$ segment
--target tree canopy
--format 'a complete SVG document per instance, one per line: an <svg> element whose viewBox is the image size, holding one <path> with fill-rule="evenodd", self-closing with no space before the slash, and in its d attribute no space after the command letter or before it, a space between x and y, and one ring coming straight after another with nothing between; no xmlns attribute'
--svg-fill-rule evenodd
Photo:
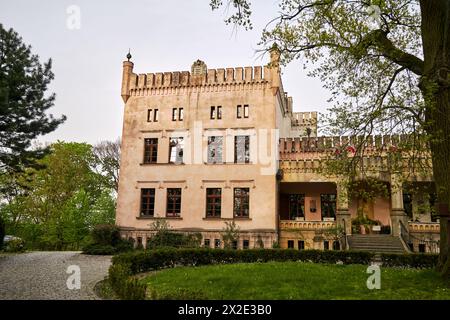
<svg viewBox="0 0 450 320"><path fill-rule="evenodd" d="M66 120L65 115L57 119L47 112L54 104L55 94L47 92L48 86L55 76L51 71L52 63L51 59L41 65L38 56L31 53L31 47L23 43L22 38L12 29L6 30L0 23L0 170L17 170L29 165L34 164L36 159L41 158L45 153L45 148L31 148L32 141L37 137L53 131Z"/></svg>

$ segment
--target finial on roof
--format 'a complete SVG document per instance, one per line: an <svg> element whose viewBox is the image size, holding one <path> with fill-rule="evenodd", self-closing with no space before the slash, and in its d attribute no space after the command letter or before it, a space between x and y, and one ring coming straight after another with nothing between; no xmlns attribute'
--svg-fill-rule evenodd
<svg viewBox="0 0 450 320"><path fill-rule="evenodd" d="M126 57L128 60L129 62L132 57L131 52L130 54L130 50L129 48L128 55L127 53Z"/></svg>

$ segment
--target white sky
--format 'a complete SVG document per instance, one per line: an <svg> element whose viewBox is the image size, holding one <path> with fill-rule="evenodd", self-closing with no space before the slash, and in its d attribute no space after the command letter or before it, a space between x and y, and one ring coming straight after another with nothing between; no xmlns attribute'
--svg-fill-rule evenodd
<svg viewBox="0 0 450 320"><path fill-rule="evenodd" d="M0 21L6 29L12 27L23 37L24 42L31 45L33 53L38 54L42 61L52 58L55 77L50 89L57 94L55 105L50 111L55 115L65 114L68 120L55 131L41 138L42 143L60 140L94 143L104 139L112 140L120 136L122 128L123 104L120 94L122 64L129 47L133 56L134 72L139 73L190 70L191 63L200 58L211 68L263 65L268 62L268 55L261 60L255 52L262 28L278 11L277 0L253 0L253 31L246 31L242 29L235 32L233 26L227 26L223 21L225 17L224 8L212 13L208 0L132 0L126 1L90 0L16 0L12 1L0 0ZM298 60L283 69L283 85L288 94L294 98L294 111L325 111L328 94L318 79L308 78ZM67 7L77 5L81 11L81 27L78 31L67 28Z"/></svg>

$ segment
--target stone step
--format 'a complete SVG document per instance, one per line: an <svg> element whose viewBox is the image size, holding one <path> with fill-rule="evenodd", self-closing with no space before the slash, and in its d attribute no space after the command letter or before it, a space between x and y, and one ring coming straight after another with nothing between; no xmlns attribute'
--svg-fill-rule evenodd
<svg viewBox="0 0 450 320"><path fill-rule="evenodd" d="M352 235L348 237L349 249L357 251L368 251L380 253L405 253L405 249L402 243L399 238L391 235L376 235L370 234L368 235Z"/></svg>

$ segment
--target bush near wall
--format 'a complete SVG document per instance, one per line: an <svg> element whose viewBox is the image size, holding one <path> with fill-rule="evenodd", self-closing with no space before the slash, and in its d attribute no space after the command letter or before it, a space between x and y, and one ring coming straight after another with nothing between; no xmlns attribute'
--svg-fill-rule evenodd
<svg viewBox="0 0 450 320"><path fill-rule="evenodd" d="M421 253L411 254L386 254L381 254L383 266L388 267L395 267L418 268L433 268L437 266L439 254L425 254Z"/></svg>
<svg viewBox="0 0 450 320"><path fill-rule="evenodd" d="M112 265L109 270L109 280L113 289L120 299L145 299L145 284L141 283L132 276L139 273L181 266L195 266L217 264L262 262L275 261L300 261L320 263L336 263L341 262L344 264L369 264L375 254L368 252L336 251L304 250L305 251L289 250L254 249L246 250L206 249L202 248L198 249L179 249L165 248L167 249L150 250L124 253L113 257L112 261Z"/></svg>
<svg viewBox="0 0 450 320"><path fill-rule="evenodd" d="M95 226L91 233L92 241L87 245L83 247L83 253L93 255L111 255L119 253L133 250L133 244L127 240L121 239L119 229L117 226L109 224Z"/></svg>

